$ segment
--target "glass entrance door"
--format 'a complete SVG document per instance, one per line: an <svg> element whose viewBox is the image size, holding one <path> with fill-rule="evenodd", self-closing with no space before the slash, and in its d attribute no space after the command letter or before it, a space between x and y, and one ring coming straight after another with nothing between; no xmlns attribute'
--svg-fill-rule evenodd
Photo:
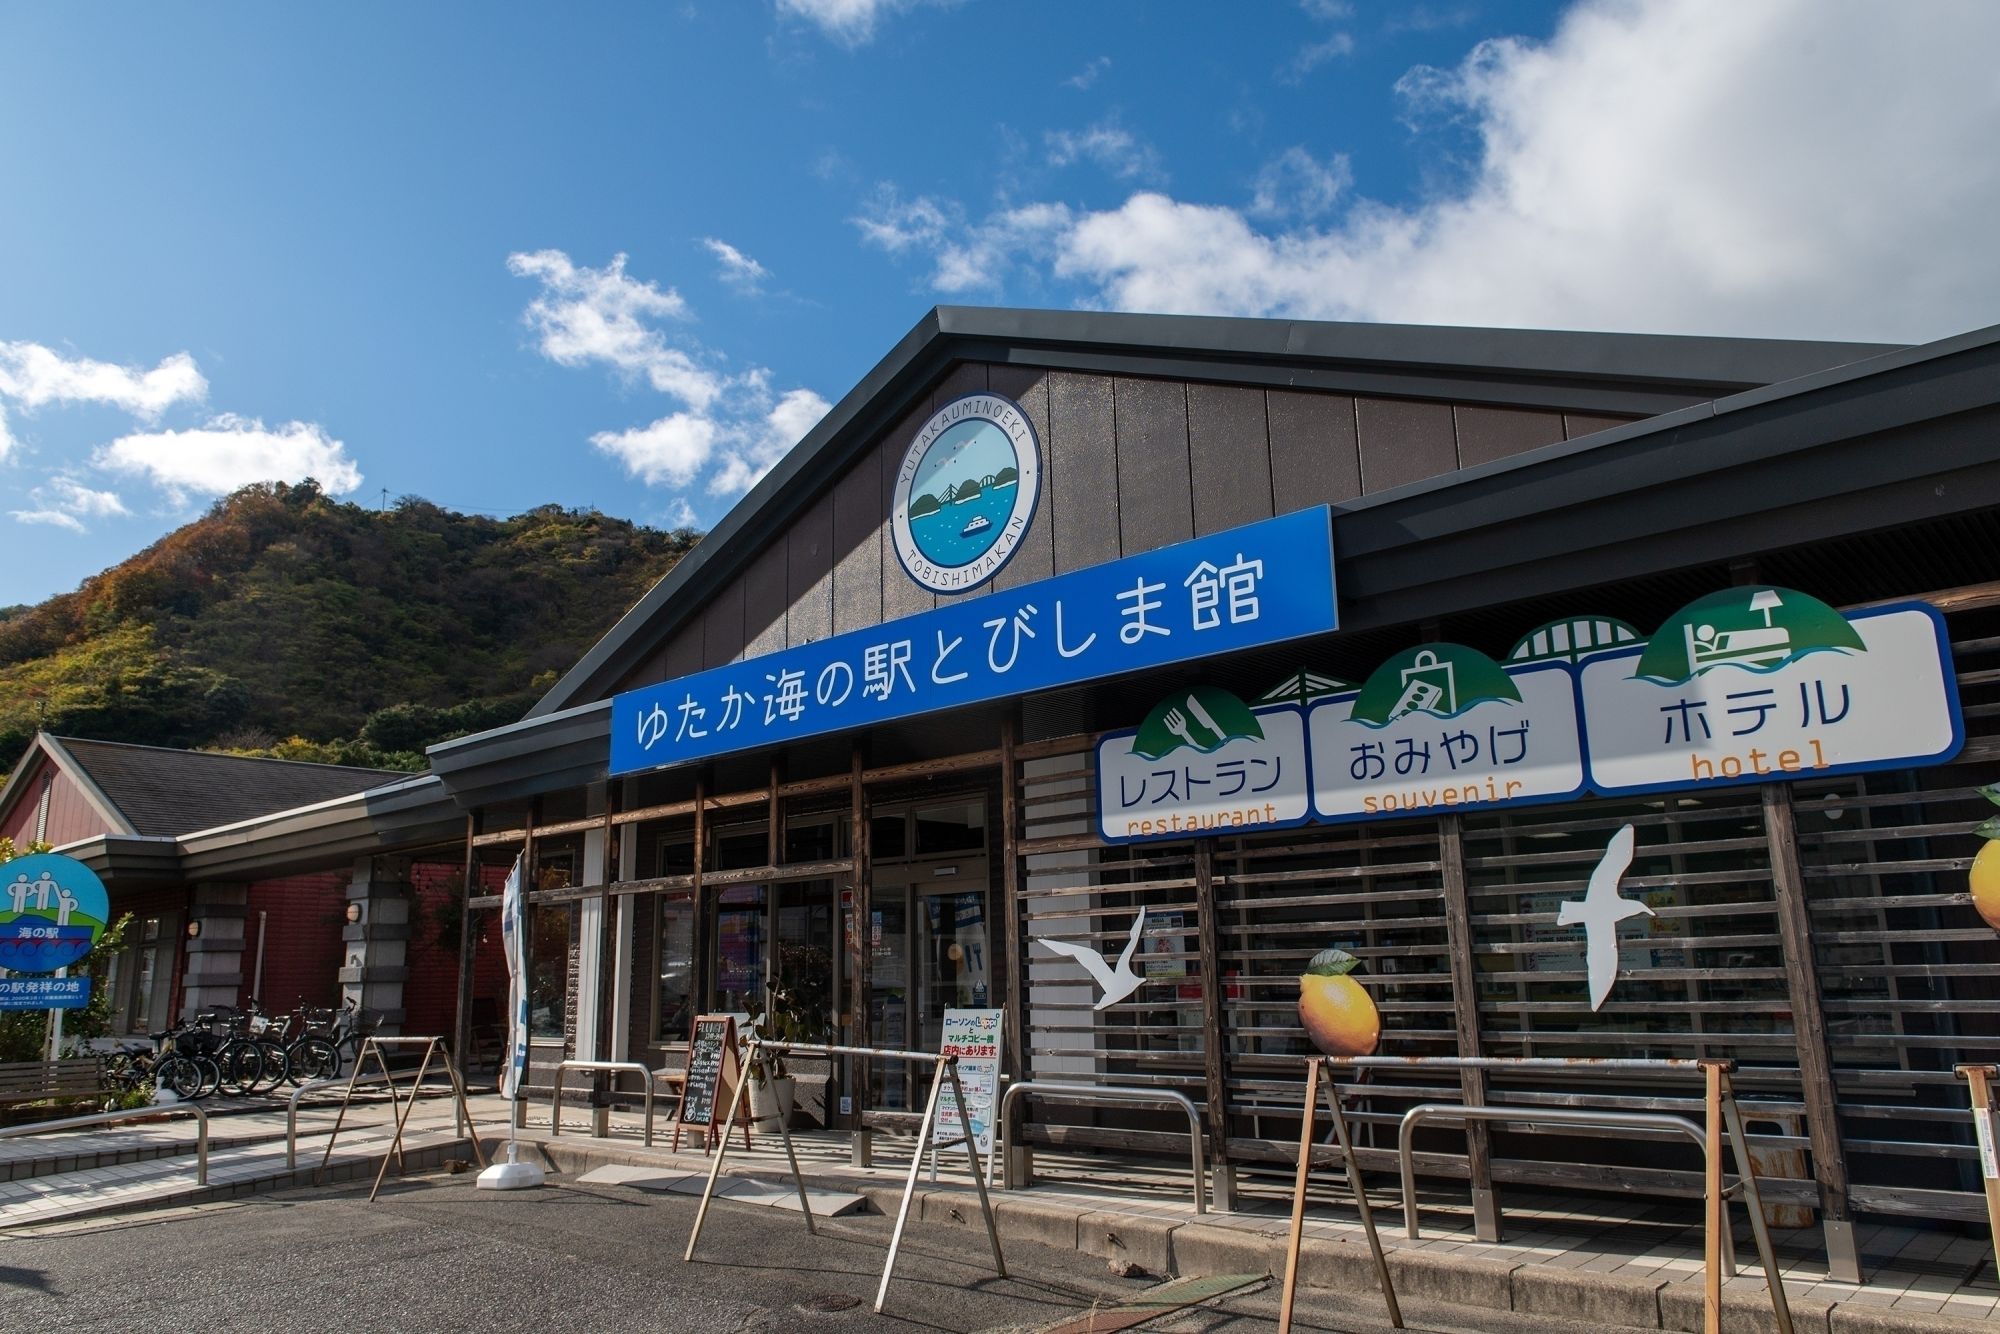
<svg viewBox="0 0 2000 1334"><path fill-rule="evenodd" d="M878 869L872 894L870 1040L874 1046L924 1051L936 1050L941 1042L944 1013L949 1008L984 1007L992 994L985 859L962 858L949 865L918 864ZM916 1109L927 1089L924 1066L878 1065L873 1076L872 1106L891 1110Z"/></svg>

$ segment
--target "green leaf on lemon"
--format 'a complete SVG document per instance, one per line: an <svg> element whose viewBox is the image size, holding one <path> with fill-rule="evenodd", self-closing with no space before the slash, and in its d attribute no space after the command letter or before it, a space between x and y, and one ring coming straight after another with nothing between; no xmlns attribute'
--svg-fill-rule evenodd
<svg viewBox="0 0 2000 1334"><path fill-rule="evenodd" d="M1359 966L1359 960L1345 951L1337 948L1329 948L1314 955L1305 971L1307 975L1330 976L1340 976L1348 974Z"/></svg>
<svg viewBox="0 0 2000 1334"><path fill-rule="evenodd" d="M1977 793L1995 805L2000 807L2000 783L1994 783L1976 789Z"/></svg>
<svg viewBox="0 0 2000 1334"><path fill-rule="evenodd" d="M1988 819L1975 826L1974 833L1981 837L1989 840L2000 839L2000 815Z"/></svg>

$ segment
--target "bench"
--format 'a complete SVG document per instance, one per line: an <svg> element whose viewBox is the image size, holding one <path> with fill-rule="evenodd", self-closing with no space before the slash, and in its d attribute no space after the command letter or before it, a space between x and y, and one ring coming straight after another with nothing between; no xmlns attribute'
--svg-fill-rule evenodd
<svg viewBox="0 0 2000 1334"><path fill-rule="evenodd" d="M33 1102L61 1098L96 1098L103 1093L101 1060L93 1056L48 1061L0 1063L0 1104Z"/></svg>

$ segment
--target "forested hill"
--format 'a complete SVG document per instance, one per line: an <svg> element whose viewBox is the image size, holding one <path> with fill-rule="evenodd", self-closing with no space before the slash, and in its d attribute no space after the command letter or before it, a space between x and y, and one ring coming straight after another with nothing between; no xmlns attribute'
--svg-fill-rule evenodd
<svg viewBox="0 0 2000 1334"><path fill-rule="evenodd" d="M592 512L546 506L506 520L460 514L411 497L381 511L332 500L310 483L247 486L135 557L38 606L0 609L0 769L11 769L39 726L54 734L395 768L422 768L425 745L515 719L694 544L696 533L657 531Z"/></svg>

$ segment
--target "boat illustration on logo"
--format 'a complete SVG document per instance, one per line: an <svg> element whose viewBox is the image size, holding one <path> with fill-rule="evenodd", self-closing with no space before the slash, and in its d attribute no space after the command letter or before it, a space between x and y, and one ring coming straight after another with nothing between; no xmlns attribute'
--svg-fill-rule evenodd
<svg viewBox="0 0 2000 1334"><path fill-rule="evenodd" d="M984 513L976 516L960 531L961 538L969 538L988 529L991 525L990 519Z"/></svg>
<svg viewBox="0 0 2000 1334"><path fill-rule="evenodd" d="M1734 667L1758 673L1772 672L1810 653L1827 651L1846 653L1867 651L1862 639L1842 615L1816 598L1788 589L1752 586L1728 589L1690 603L1663 624L1639 659L1635 675L1676 686L1717 668Z"/></svg>

